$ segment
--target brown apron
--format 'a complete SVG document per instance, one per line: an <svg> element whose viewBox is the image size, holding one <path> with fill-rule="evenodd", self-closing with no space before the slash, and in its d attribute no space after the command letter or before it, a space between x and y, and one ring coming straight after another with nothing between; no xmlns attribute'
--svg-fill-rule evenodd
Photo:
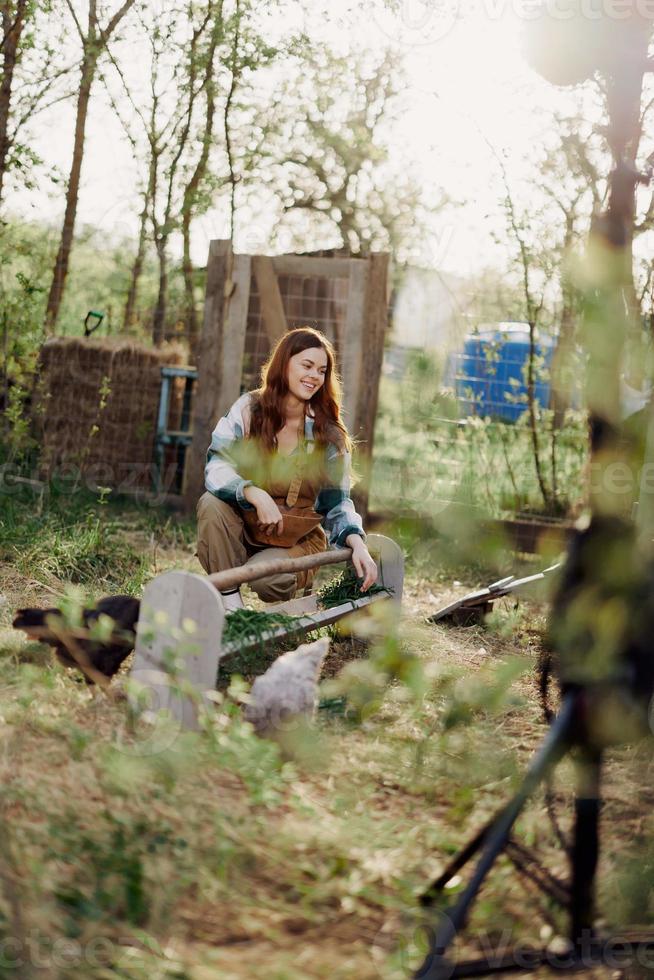
<svg viewBox="0 0 654 980"><path fill-rule="evenodd" d="M287 549L289 558L324 552L327 548L327 540L321 525L323 518L313 508L320 487L317 478L306 473L308 459L304 440L301 441L294 472L290 472L289 457L282 457L286 474L273 476L269 485L264 487L275 501L283 517L284 526L281 534L263 534L259 527L256 510L241 511L244 522L244 533L247 541L256 548L279 547ZM298 573L298 589L309 588L315 574L314 569Z"/></svg>

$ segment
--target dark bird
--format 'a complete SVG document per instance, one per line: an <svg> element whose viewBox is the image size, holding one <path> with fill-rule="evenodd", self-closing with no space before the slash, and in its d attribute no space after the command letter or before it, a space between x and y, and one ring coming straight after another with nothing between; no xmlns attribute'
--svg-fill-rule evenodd
<svg viewBox="0 0 654 980"><path fill-rule="evenodd" d="M18 608L12 626L26 633L29 638L48 644L53 648L58 659L64 666L77 668L82 672L88 684L102 683L102 678L110 679L116 674L123 662L134 648L140 605L139 600L131 596L120 595L106 597L98 601L95 607L82 609L82 626L78 629L70 629L61 611L56 608ZM101 615L107 616L115 623L107 639L91 639L89 634Z"/></svg>

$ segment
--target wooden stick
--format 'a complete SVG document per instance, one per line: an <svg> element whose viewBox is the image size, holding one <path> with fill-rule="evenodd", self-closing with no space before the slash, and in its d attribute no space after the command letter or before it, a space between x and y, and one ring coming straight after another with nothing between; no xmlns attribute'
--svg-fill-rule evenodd
<svg viewBox="0 0 654 980"><path fill-rule="evenodd" d="M53 624L52 629L53 634L66 649L79 668L86 677L93 682L109 697L108 691L110 680L93 665L87 653L79 645L76 639L64 628L60 628L57 624Z"/></svg>
<svg viewBox="0 0 654 980"><path fill-rule="evenodd" d="M319 566L344 562L350 559L353 551L349 548L342 548L311 555L307 555L295 558L280 558L261 561L251 565L245 565L210 575L207 580L217 589L223 591L269 575L308 570Z"/></svg>

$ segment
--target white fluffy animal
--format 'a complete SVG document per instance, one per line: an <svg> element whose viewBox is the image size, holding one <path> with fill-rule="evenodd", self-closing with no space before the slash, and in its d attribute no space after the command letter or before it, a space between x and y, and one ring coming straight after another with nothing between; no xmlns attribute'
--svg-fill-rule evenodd
<svg viewBox="0 0 654 980"><path fill-rule="evenodd" d="M251 689L250 700L245 709L245 718L253 724L258 733L274 734L275 730L287 732L289 720L298 716L313 717L317 705L318 682L323 663L329 648L329 639L322 638L312 643L305 644L280 656L263 675L256 679Z"/></svg>

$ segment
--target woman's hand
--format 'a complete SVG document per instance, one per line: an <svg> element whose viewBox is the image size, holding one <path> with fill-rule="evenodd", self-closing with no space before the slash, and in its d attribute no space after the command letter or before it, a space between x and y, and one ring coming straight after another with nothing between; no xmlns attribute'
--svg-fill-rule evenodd
<svg viewBox="0 0 654 980"><path fill-rule="evenodd" d="M368 550L361 536L357 534L350 534L346 540L346 546L352 548L352 562L358 577L362 579L361 590L366 591L370 586L376 582L377 576L377 567Z"/></svg>
<svg viewBox="0 0 654 980"><path fill-rule="evenodd" d="M277 505L272 497L266 491L254 486L247 486L243 492L245 499L255 507L259 523L264 534L269 535L274 533L281 534L283 530L283 517Z"/></svg>

